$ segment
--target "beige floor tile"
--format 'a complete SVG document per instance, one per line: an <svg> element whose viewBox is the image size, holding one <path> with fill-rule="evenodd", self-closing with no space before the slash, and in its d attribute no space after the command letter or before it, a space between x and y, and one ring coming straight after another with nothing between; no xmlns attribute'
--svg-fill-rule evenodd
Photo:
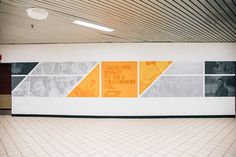
<svg viewBox="0 0 236 157"><path fill-rule="evenodd" d="M236 156L236 119L232 118L208 118L152 119L108 119L76 118L59 118L37 117L22 117L0 116L0 157L18 156L29 157L40 156L44 157L48 156L63 157L148 157L156 157L169 156L189 157L222 156L229 157Z"/></svg>

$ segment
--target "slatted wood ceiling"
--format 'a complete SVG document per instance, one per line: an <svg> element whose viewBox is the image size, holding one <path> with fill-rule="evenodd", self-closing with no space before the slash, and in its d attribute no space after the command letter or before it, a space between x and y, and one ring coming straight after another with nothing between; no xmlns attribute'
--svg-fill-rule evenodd
<svg viewBox="0 0 236 157"><path fill-rule="evenodd" d="M236 42L236 0L0 0L0 44L17 43L82 43L105 42ZM72 20L83 19L109 27L116 30L113 32L107 33L72 24ZM37 7L45 9L49 12L49 16L47 20L41 21L30 19L27 15L25 10L30 7Z"/></svg>

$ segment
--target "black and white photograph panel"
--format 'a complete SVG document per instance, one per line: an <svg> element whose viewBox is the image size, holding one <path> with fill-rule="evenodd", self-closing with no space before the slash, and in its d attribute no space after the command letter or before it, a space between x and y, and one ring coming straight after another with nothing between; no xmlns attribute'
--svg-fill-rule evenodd
<svg viewBox="0 0 236 157"><path fill-rule="evenodd" d="M30 85L29 96L36 97L63 97L67 95L73 88L82 78L81 76L73 76L69 77L63 76L36 76L32 77L28 77L30 78Z"/></svg>
<svg viewBox="0 0 236 157"><path fill-rule="evenodd" d="M202 97L203 95L203 76L162 76L152 85L150 87L142 96L143 97Z"/></svg>
<svg viewBox="0 0 236 157"><path fill-rule="evenodd" d="M206 76L205 79L205 96L208 97L231 97L235 96L235 76Z"/></svg>
<svg viewBox="0 0 236 157"><path fill-rule="evenodd" d="M44 76L40 77L30 77L30 85L29 96L44 97L45 97L49 96L50 88L51 90L50 86L52 79L51 77L45 76L47 77Z"/></svg>
<svg viewBox="0 0 236 157"><path fill-rule="evenodd" d="M88 73L91 69L97 62L42 62L32 71L32 75L84 75Z"/></svg>
<svg viewBox="0 0 236 157"><path fill-rule="evenodd" d="M25 78L27 79L21 80L23 81L16 86L18 87L15 87L12 91L12 96L15 97L28 97L29 93L29 85L30 81L29 78Z"/></svg>
<svg viewBox="0 0 236 157"><path fill-rule="evenodd" d="M235 62L233 61L209 61L205 62L205 74L235 74Z"/></svg>
<svg viewBox="0 0 236 157"><path fill-rule="evenodd" d="M32 70L38 63L39 62L15 62L17 63L12 63L11 67L12 75L25 75L29 74Z"/></svg>

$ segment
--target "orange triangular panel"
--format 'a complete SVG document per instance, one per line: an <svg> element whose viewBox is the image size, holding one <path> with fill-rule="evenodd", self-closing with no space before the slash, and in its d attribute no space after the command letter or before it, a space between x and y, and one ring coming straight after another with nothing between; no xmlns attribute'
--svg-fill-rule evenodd
<svg viewBox="0 0 236 157"><path fill-rule="evenodd" d="M100 92L99 86L100 82L99 75L99 64L82 80L68 95L68 97L99 97L99 90Z"/></svg>
<svg viewBox="0 0 236 157"><path fill-rule="evenodd" d="M140 63L140 76L139 81L140 79L139 90L139 94L140 94L152 84L152 82L164 72L172 62L173 61L143 61L141 62Z"/></svg>

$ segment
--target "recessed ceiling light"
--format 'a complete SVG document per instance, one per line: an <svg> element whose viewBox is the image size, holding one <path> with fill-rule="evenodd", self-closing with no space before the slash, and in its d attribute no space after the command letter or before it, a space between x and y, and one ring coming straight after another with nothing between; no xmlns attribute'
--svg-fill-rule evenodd
<svg viewBox="0 0 236 157"><path fill-rule="evenodd" d="M96 29L108 32L110 32L115 31L113 29L102 26L95 24L94 24L87 22L79 20L77 20L73 21L74 24L81 25L87 27Z"/></svg>
<svg viewBox="0 0 236 157"><path fill-rule="evenodd" d="M26 11L28 16L32 18L32 19L41 20L45 20L48 16L48 12L42 9L36 8L28 8Z"/></svg>

